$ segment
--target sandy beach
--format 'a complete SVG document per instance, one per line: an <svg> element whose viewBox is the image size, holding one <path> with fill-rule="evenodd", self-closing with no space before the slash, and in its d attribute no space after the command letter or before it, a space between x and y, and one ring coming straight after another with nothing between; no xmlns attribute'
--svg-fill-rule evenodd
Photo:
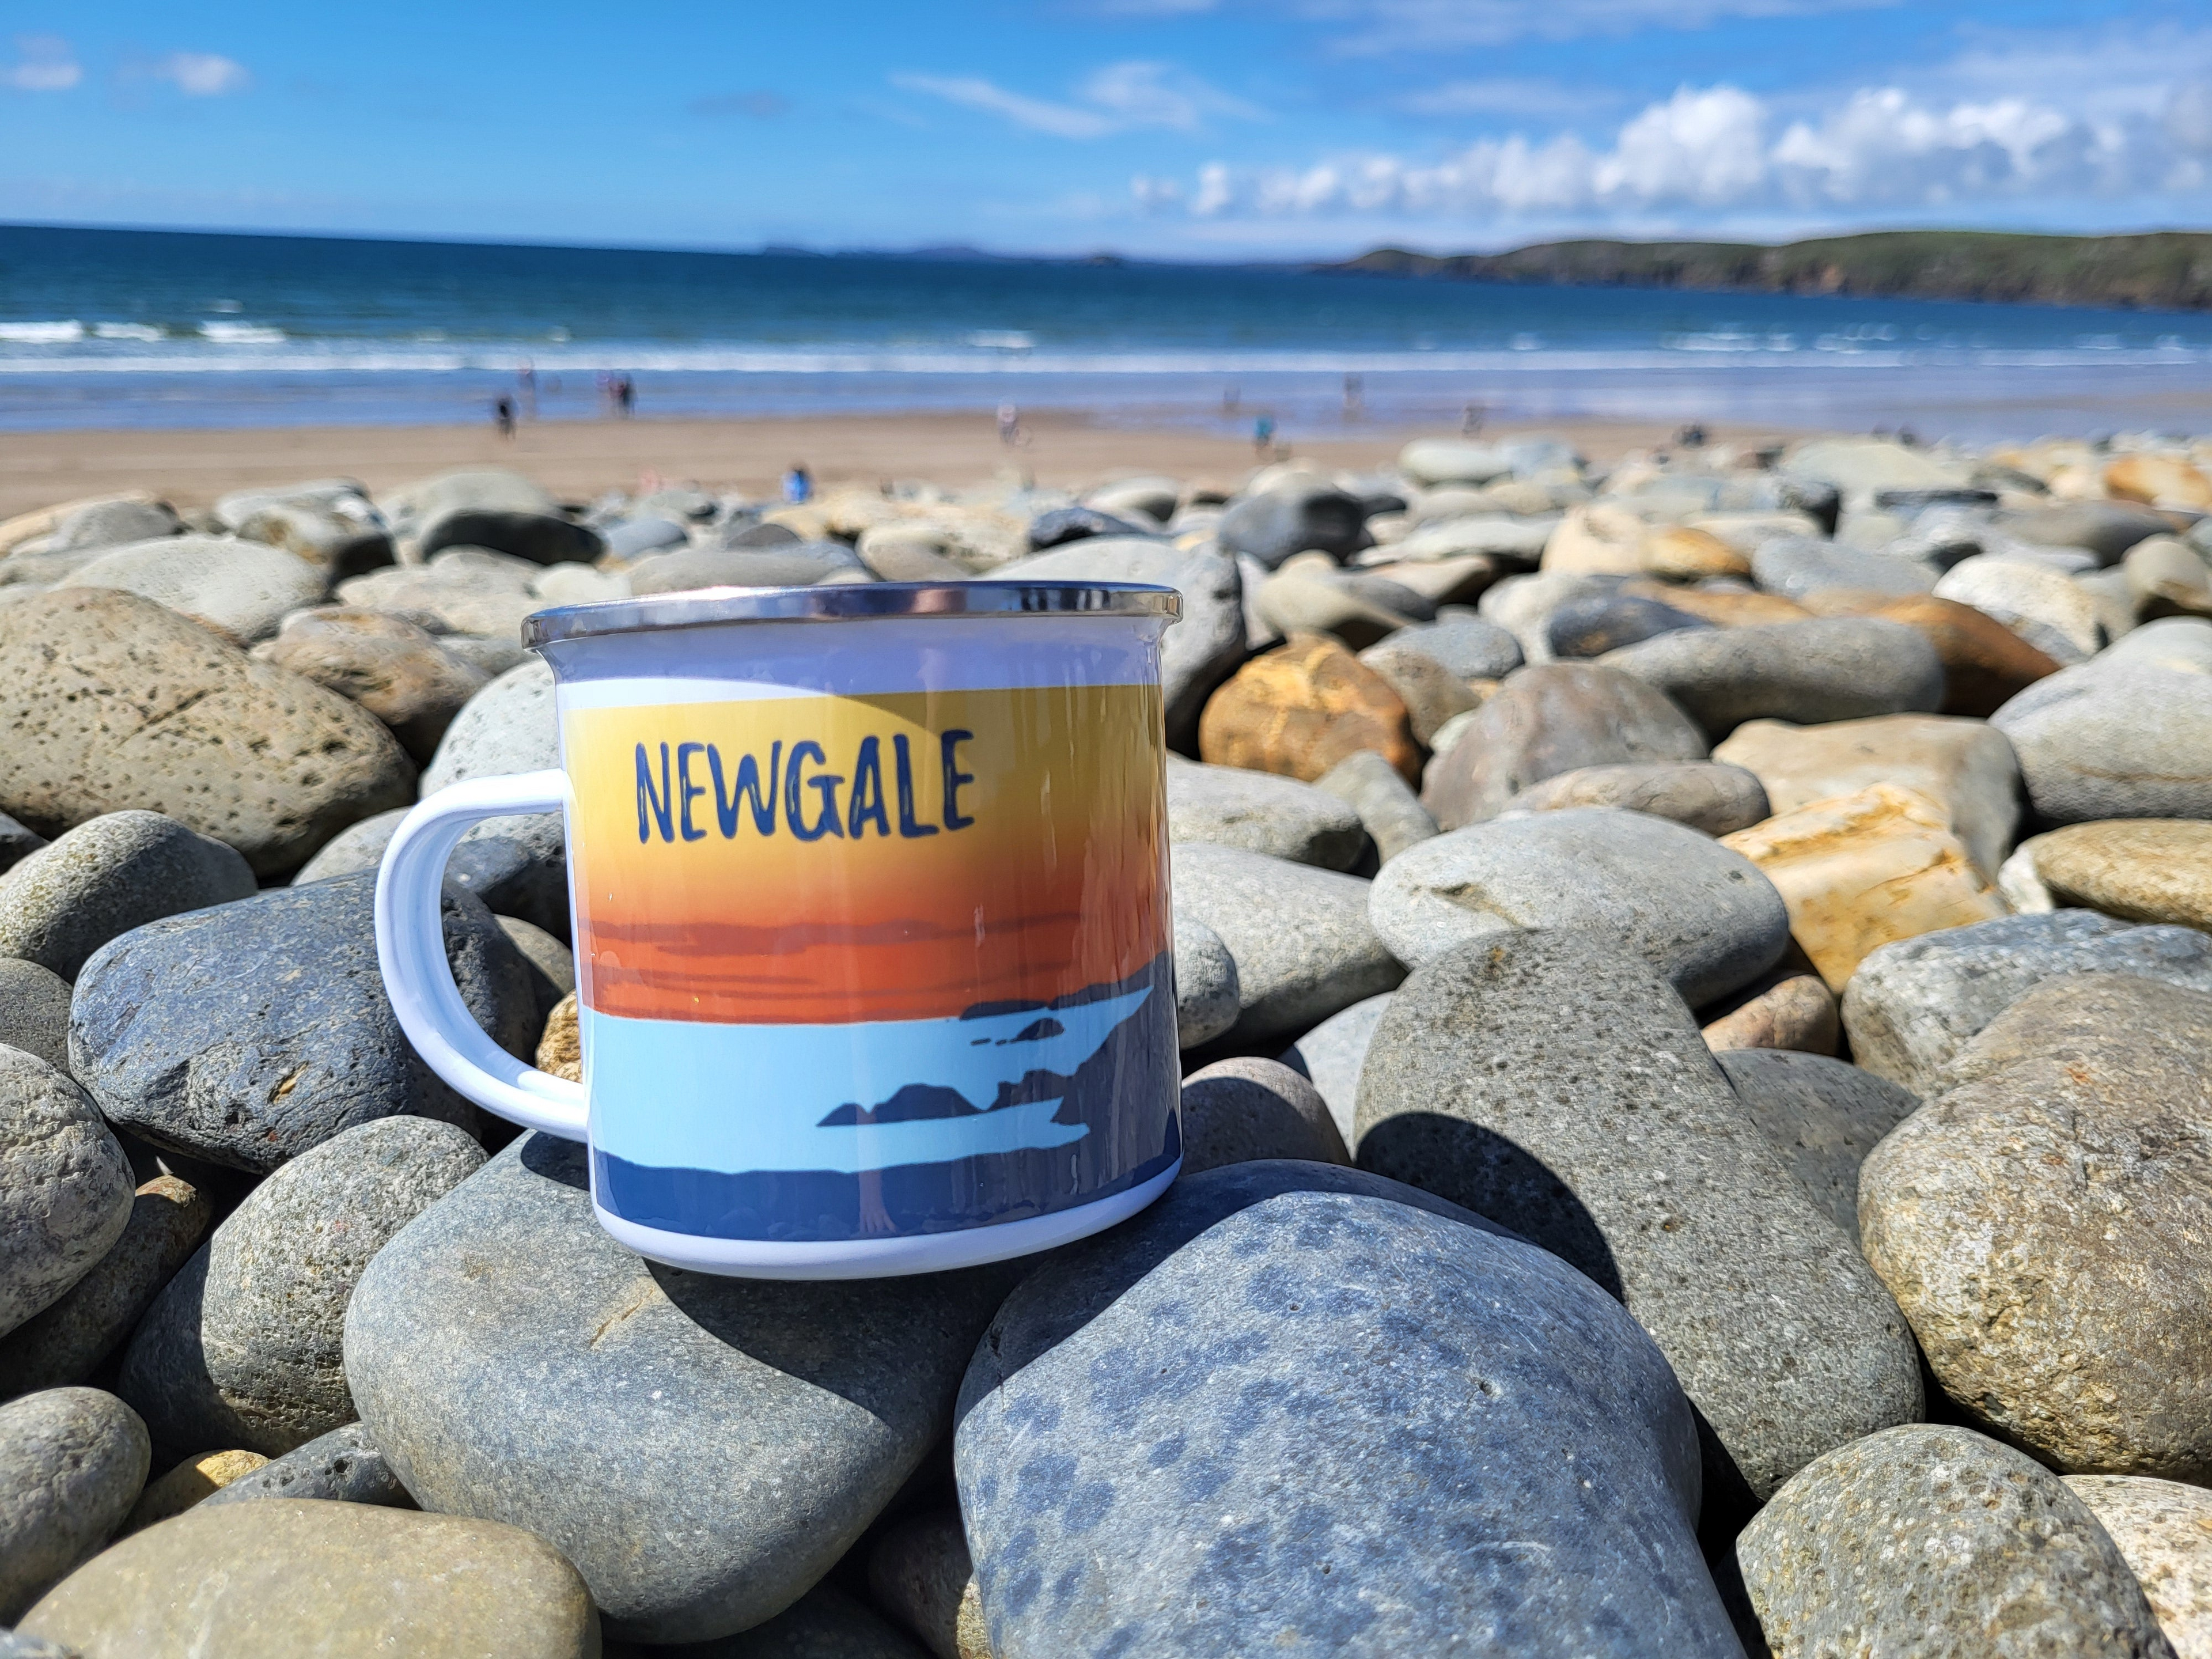
<svg viewBox="0 0 2212 1659"><path fill-rule="evenodd" d="M1011 449L1000 444L990 412L750 420L637 420L526 423L509 441L486 425L53 431L0 434L0 519L75 497L143 489L190 511L232 489L341 475L379 491L449 468L482 464L514 466L568 500L587 500L607 489L649 490L658 482L687 482L770 495L785 467L803 460L822 485L900 477L971 482L1012 467L1045 485L1077 485L1110 475L1153 471L1237 482L1255 463L1249 442L1198 429L1101 424L1081 415L1044 410L1024 415L1027 444ZM1289 452L1338 467L1364 469L1387 464L1415 431L1377 424L1285 434ZM1572 422L1544 425L1601 465L1629 450L1667 442L1674 428L1650 422ZM1753 444L1802 434L1707 423L1711 441ZM1485 435L1506 436L1535 428L1498 426Z"/></svg>

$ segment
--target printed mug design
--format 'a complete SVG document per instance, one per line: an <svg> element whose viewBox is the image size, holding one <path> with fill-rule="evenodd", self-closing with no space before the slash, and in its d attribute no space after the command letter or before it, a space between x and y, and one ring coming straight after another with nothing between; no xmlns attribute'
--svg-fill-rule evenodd
<svg viewBox="0 0 2212 1659"><path fill-rule="evenodd" d="M1176 1048L1167 933L1159 692L1148 685L1073 685L848 696L806 694L565 711L578 965L596 1193L603 1208L643 1225L718 1237L799 1241L939 1231L1048 1213L1109 1195L1161 1174L1176 1158Z"/></svg>

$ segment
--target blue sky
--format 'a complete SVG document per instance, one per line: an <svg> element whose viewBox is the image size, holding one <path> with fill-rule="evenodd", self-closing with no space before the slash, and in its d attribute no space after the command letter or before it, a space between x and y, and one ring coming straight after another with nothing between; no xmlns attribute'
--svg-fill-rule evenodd
<svg viewBox="0 0 2212 1659"><path fill-rule="evenodd" d="M2087 0L1939 4L1847 0L933 0L928 3L489 5L392 0L370 11L292 4L0 3L0 220L743 247L778 241L832 248L968 243L998 250L1216 258L1338 255L1382 242L1436 249L1492 248L1565 234L1779 236L1917 222L2071 230L2212 224L2212 15L2199 4Z"/></svg>

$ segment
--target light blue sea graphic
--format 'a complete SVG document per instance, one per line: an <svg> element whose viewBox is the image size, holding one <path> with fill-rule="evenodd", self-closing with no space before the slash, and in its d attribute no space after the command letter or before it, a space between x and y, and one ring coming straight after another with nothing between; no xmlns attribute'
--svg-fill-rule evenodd
<svg viewBox="0 0 2212 1659"><path fill-rule="evenodd" d="M636 1164L726 1172L828 1170L843 1173L1066 1146L1085 1137L1090 1126L1053 1122L1060 1097L988 1109L1003 1088L1036 1071L1071 1076L1151 997L1152 988L1053 1010L1033 1008L978 1018L832 1024L726 1024L635 1018L581 1010L594 1147ZM915 1089L951 1091L974 1110L877 1123L841 1109L877 1107Z"/></svg>

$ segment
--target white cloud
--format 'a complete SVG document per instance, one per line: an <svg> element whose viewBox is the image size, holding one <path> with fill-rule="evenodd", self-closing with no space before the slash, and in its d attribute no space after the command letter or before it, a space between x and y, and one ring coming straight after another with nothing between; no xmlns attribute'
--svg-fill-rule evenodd
<svg viewBox="0 0 2212 1659"><path fill-rule="evenodd" d="M1024 129L1071 139L1092 139L1140 128L1198 132L1209 117L1263 119L1262 111L1164 63L1132 61L1107 65L1088 76L1077 88L1074 101L1050 101L1013 92L980 76L945 76L909 72L891 75L890 82L902 89L928 94L969 109L1000 117Z"/></svg>
<svg viewBox="0 0 2212 1659"><path fill-rule="evenodd" d="M1626 120L1607 148L1593 149L1573 134L1484 139L1437 161L1419 161L1386 154L1334 157L1304 167L1239 170L1218 162L1199 170L1194 190L1173 192L1150 180L1139 205L1211 218L1382 217L1476 222L1538 216L1605 218L1694 209L1704 214L1937 208L1956 204L2104 198L2203 189L2209 176L2190 146L2212 152L2212 91L2178 88L2162 121L2143 117L2094 120L2024 97L1932 104L1895 87L1861 89L1821 112L1782 124L1765 101L1737 88L1684 88Z"/></svg>
<svg viewBox="0 0 2212 1659"><path fill-rule="evenodd" d="M66 40L50 35L24 35L15 38L20 61L0 69L0 85L26 92L55 92L70 90L80 83L83 73Z"/></svg>
<svg viewBox="0 0 2212 1659"><path fill-rule="evenodd" d="M1395 106L1411 113L1446 118L1492 115L1559 118L1583 114L1616 101L1613 94L1595 86L1572 86L1547 78L1494 77L1459 80L1399 97Z"/></svg>
<svg viewBox="0 0 2212 1659"><path fill-rule="evenodd" d="M221 54L180 51L168 54L151 65L149 72L153 78L168 81L186 95L199 97L222 96L242 90L251 84L252 76L242 64Z"/></svg>
<svg viewBox="0 0 2212 1659"><path fill-rule="evenodd" d="M1626 33L1646 28L1696 29L1730 18L1788 18L1891 6L1901 0L1306 0L1302 9L1310 18L1352 26L1337 42L1338 50L1353 54L1414 53L1462 47L1495 46L1529 39L1559 40Z"/></svg>

